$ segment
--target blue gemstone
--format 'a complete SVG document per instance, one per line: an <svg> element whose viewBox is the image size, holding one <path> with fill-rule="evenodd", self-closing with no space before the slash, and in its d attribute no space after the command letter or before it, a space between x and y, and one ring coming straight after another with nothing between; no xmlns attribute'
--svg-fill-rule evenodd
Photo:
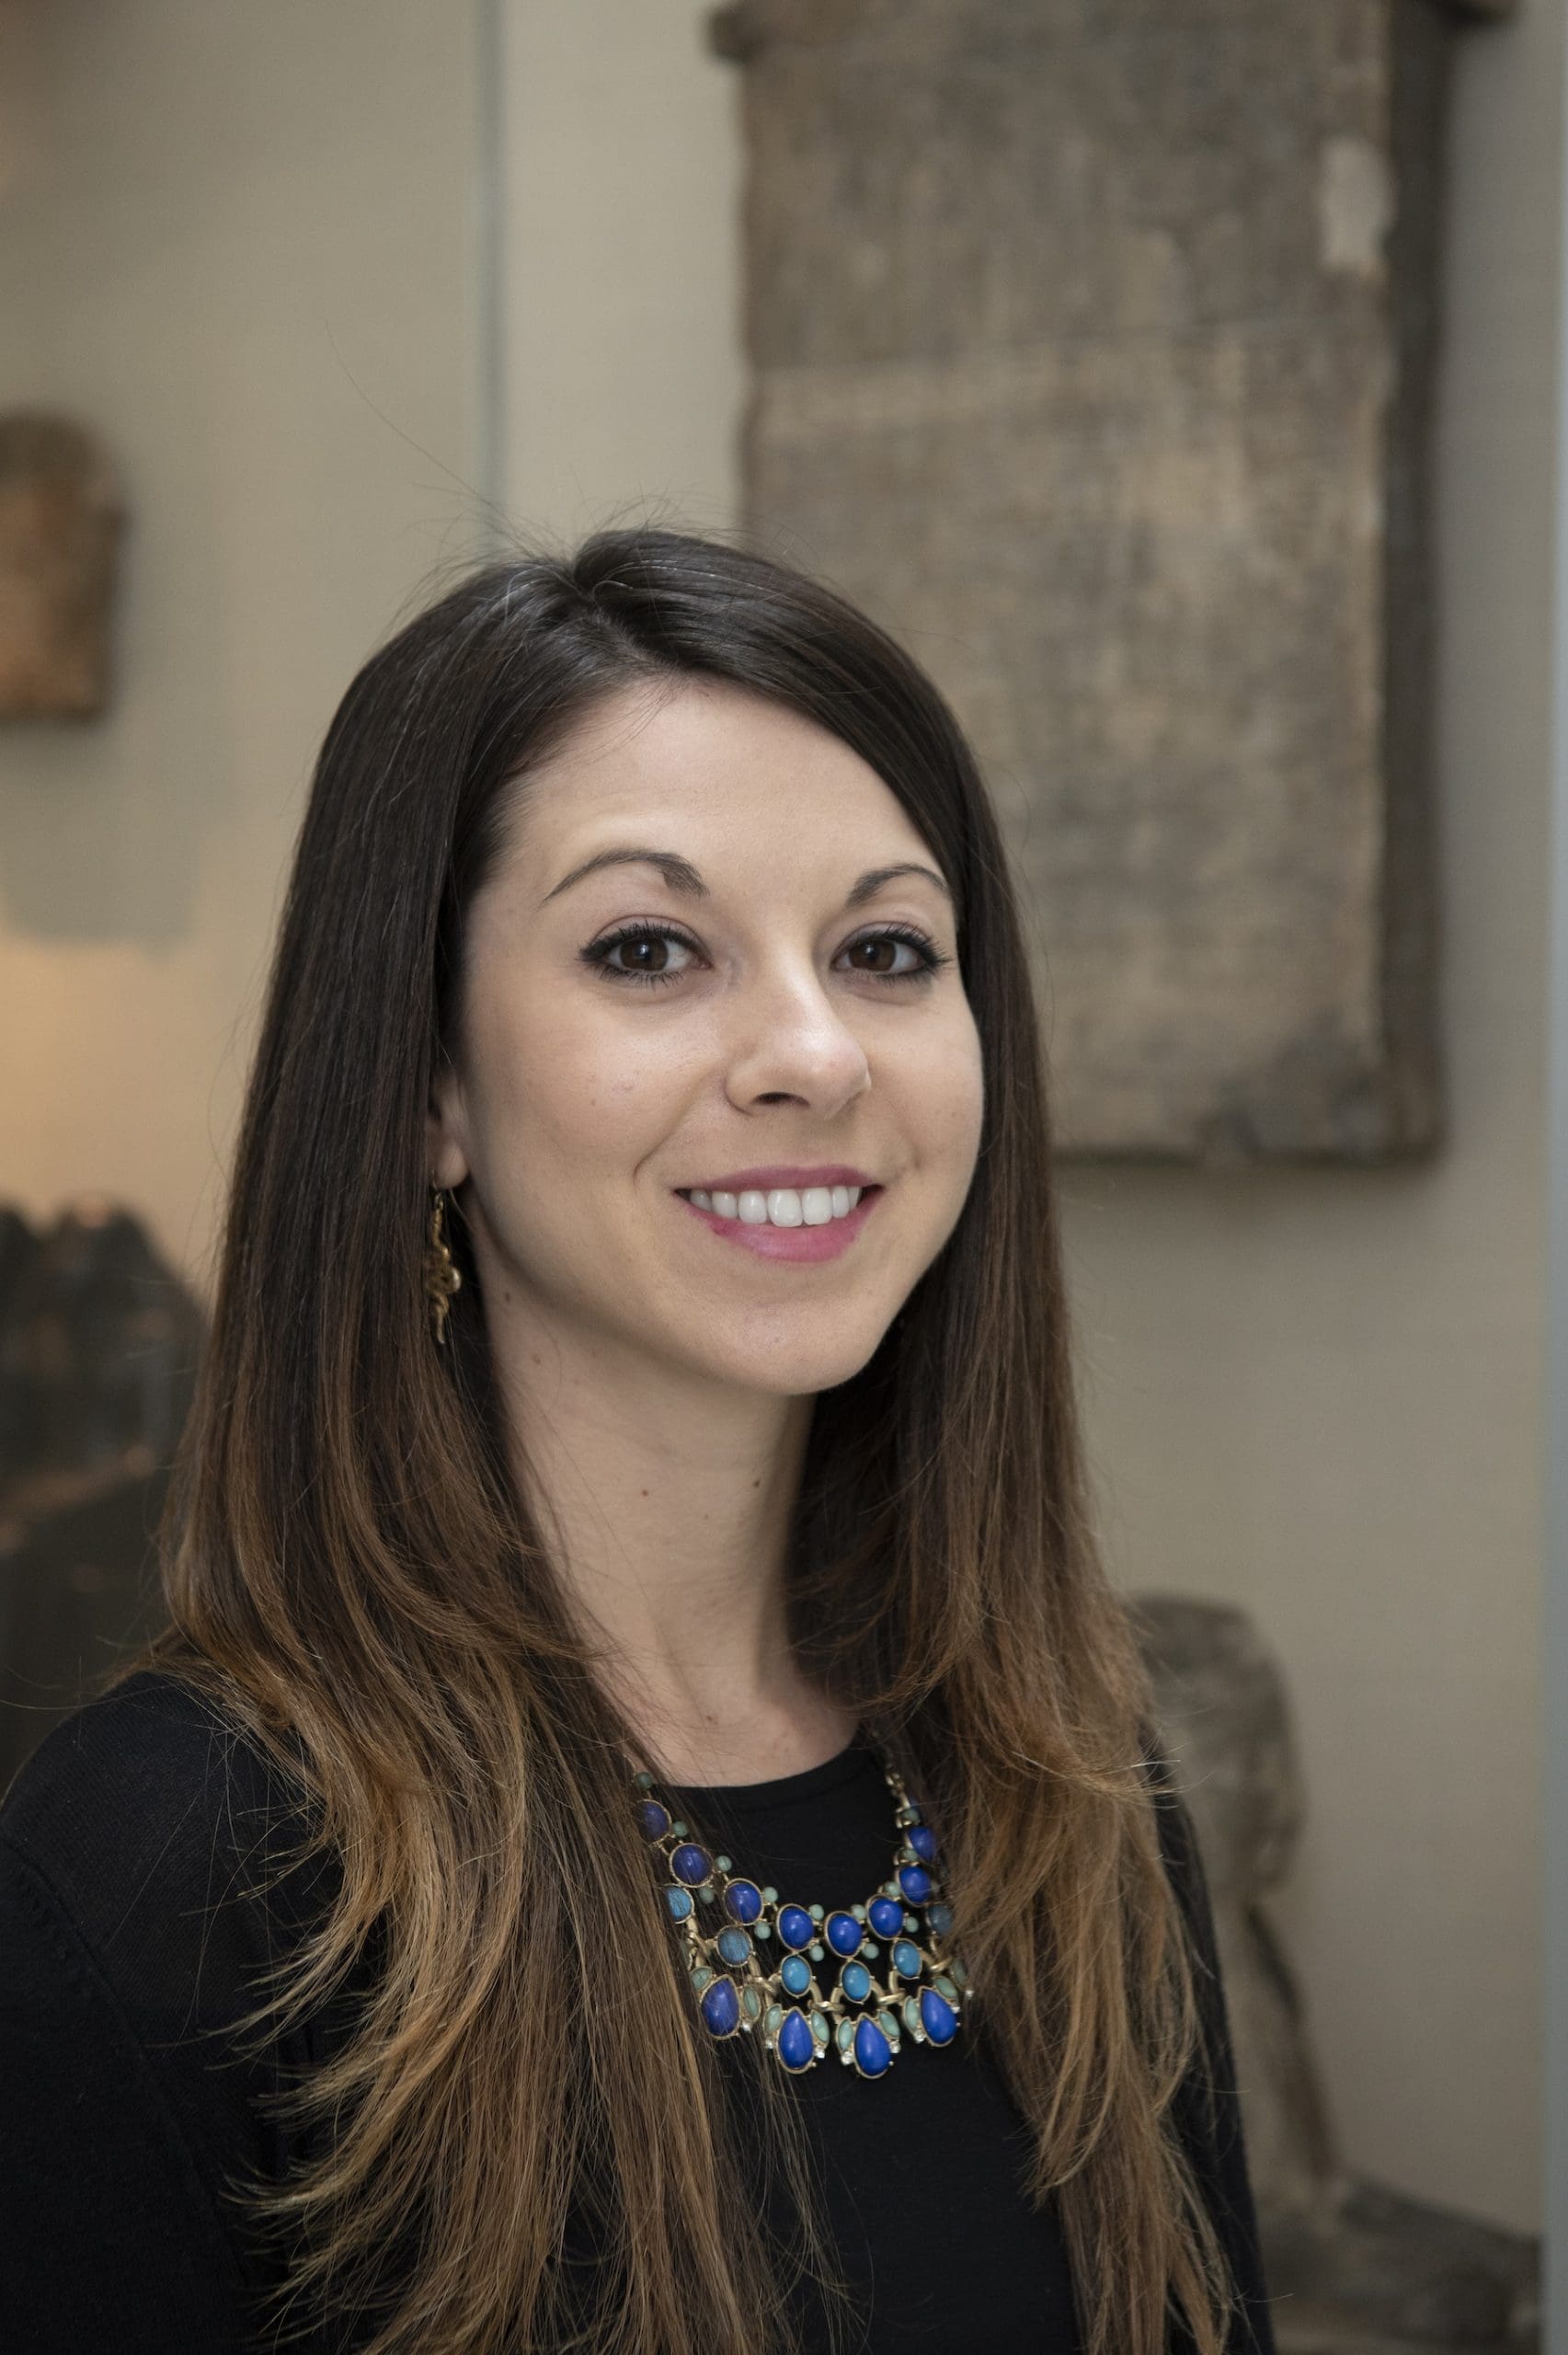
<svg viewBox="0 0 1568 2355"><path fill-rule="evenodd" d="M930 1926L938 1936L945 1937L951 1929L953 1917L951 1905L944 1901L931 1903L927 1913L927 1920Z"/></svg>
<svg viewBox="0 0 1568 2355"><path fill-rule="evenodd" d="M724 2038L735 2032L738 2025L740 2015L738 1997L734 1982L727 1977L718 1976L705 1988L701 1998L700 2006L704 2022L715 2038Z"/></svg>
<svg viewBox="0 0 1568 2355"><path fill-rule="evenodd" d="M932 1877L922 1866L915 1865L900 1868L898 1877L901 1888L911 1902L921 1903L931 1895L933 1886ZM678 1851L675 1870L680 1870Z"/></svg>
<svg viewBox="0 0 1568 2355"><path fill-rule="evenodd" d="M789 2070L798 2071L808 2065L817 2055L817 2041L804 2015L796 2008L791 2008L782 2020L776 2041L776 2051L781 2063Z"/></svg>
<svg viewBox="0 0 1568 2355"><path fill-rule="evenodd" d="M864 2016L856 2024L853 2048L856 2064L861 2074L869 2077L880 2076L890 2065L892 2055L890 2045L882 2029L870 2016Z"/></svg>
<svg viewBox="0 0 1568 2355"><path fill-rule="evenodd" d="M801 1955L788 1955L781 1964L779 1973L781 1983L786 1992L795 1996L805 1994L811 1983L812 1976L810 1966Z"/></svg>
<svg viewBox="0 0 1568 2355"><path fill-rule="evenodd" d="M841 1984L847 1998L856 2002L864 2000L871 1991L871 1974L863 1962L850 1961L845 1964L841 1974Z"/></svg>
<svg viewBox="0 0 1568 2355"><path fill-rule="evenodd" d="M921 2023L930 2042L934 2045L944 2045L951 2042L957 2032L958 2019L952 2007L930 1987L921 1990L920 2000Z"/></svg>
<svg viewBox="0 0 1568 2355"><path fill-rule="evenodd" d="M723 1902L726 1910L737 1922L750 1924L757 1920L762 1909L761 1892L753 1882L743 1878L728 1882L724 1892Z"/></svg>
<svg viewBox="0 0 1568 2355"><path fill-rule="evenodd" d="M870 1925L881 1937L891 1937L902 1927L903 1909L899 1901L886 1896L871 1900L867 1909Z"/></svg>
<svg viewBox="0 0 1568 2355"><path fill-rule="evenodd" d="M685 1920L692 1912L692 1899L688 1890L671 1885L665 1890L666 1900L671 1915L677 1920Z"/></svg>
<svg viewBox="0 0 1568 2355"><path fill-rule="evenodd" d="M849 1956L854 1954L862 1943L864 1934L861 1924L853 1915L843 1912L836 1912L829 1915L825 1927L826 1942L839 1956Z"/></svg>
<svg viewBox="0 0 1568 2355"><path fill-rule="evenodd" d="M908 1828L906 1833L907 1843L922 1861L929 1864L935 1857L937 1845L934 1833L928 1825L917 1824Z"/></svg>
<svg viewBox="0 0 1568 2355"><path fill-rule="evenodd" d="M921 1968L921 1958L917 1947L909 1939L899 1939L894 1945L893 1957L895 1968L902 1977L912 1979L918 1977Z"/></svg>
<svg viewBox="0 0 1568 2355"><path fill-rule="evenodd" d="M671 1869L678 1880L693 1886L705 1882L712 1869L711 1859L705 1850L697 1844L689 1843L677 1847L670 1859Z"/></svg>
<svg viewBox="0 0 1568 2355"><path fill-rule="evenodd" d="M716 1942L720 1959L732 1966L740 1966L746 1962L751 1951L751 1940L743 1929L732 1927L721 1932Z"/></svg>
<svg viewBox="0 0 1568 2355"><path fill-rule="evenodd" d="M779 1913L777 1924L780 1936L785 1946L796 1949L807 1947L817 1936L817 1925L806 1909L797 1905L786 1905Z"/></svg>
<svg viewBox="0 0 1568 2355"><path fill-rule="evenodd" d="M646 1837L651 1841L658 1839L670 1829L670 1819L665 1808L658 1802L650 1800L643 1803L639 1809L639 1819Z"/></svg>

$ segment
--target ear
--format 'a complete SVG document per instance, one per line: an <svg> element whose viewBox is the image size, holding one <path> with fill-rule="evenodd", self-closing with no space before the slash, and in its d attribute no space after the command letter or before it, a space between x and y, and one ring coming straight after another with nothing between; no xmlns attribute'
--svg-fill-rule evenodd
<svg viewBox="0 0 1568 2355"><path fill-rule="evenodd" d="M465 1147L466 1132L465 1110L461 1080L450 1063L441 1063L432 1078L427 1109L427 1157L430 1183L452 1191L463 1183L470 1172Z"/></svg>

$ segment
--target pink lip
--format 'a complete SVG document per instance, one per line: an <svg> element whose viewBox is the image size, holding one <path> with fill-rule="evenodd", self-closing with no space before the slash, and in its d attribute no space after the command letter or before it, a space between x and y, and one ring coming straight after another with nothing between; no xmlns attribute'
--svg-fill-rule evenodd
<svg viewBox="0 0 1568 2355"><path fill-rule="evenodd" d="M679 1195L688 1210L722 1238L761 1258L796 1262L815 1262L835 1258L850 1246L886 1189L877 1185L862 1193L861 1200L847 1216L816 1225L793 1228L776 1227L768 1223L748 1223L738 1219L724 1219ZM839 1178L830 1182L854 1183L858 1180ZM731 1190L727 1185L714 1190Z"/></svg>
<svg viewBox="0 0 1568 2355"><path fill-rule="evenodd" d="M752 1167L716 1178L692 1181L692 1185L706 1192L756 1190L785 1188L797 1189L824 1186L869 1187L876 1183L867 1173L846 1165L788 1166L779 1165Z"/></svg>

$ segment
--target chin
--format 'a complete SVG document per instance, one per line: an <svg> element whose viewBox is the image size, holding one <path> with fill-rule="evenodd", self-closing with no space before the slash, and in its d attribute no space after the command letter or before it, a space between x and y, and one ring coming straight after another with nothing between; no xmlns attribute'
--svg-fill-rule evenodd
<svg viewBox="0 0 1568 2355"><path fill-rule="evenodd" d="M726 1386L747 1388L771 1396L795 1397L833 1389L858 1374L876 1354L892 1322L892 1317L872 1327L856 1322L855 1330L829 1337L779 1334L751 1335L731 1351L704 1351L707 1371Z"/></svg>

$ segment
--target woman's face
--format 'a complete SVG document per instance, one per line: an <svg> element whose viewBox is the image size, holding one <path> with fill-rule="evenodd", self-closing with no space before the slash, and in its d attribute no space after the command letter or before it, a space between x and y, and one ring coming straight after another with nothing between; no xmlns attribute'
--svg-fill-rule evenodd
<svg viewBox="0 0 1568 2355"><path fill-rule="evenodd" d="M954 912L930 850L887 785L841 741L798 715L725 682L625 690L597 708L522 786L510 843L469 912L456 1068L437 1082L429 1130L432 1178L462 1192L492 1330L501 1346L556 1342L580 1361L629 1353L673 1373L791 1396L828 1389L858 1372L956 1225L976 1166L983 1106L979 1041L957 970ZM719 1195L706 1211L688 1198L694 1188ZM868 1189L846 1219L847 1187Z"/></svg>

